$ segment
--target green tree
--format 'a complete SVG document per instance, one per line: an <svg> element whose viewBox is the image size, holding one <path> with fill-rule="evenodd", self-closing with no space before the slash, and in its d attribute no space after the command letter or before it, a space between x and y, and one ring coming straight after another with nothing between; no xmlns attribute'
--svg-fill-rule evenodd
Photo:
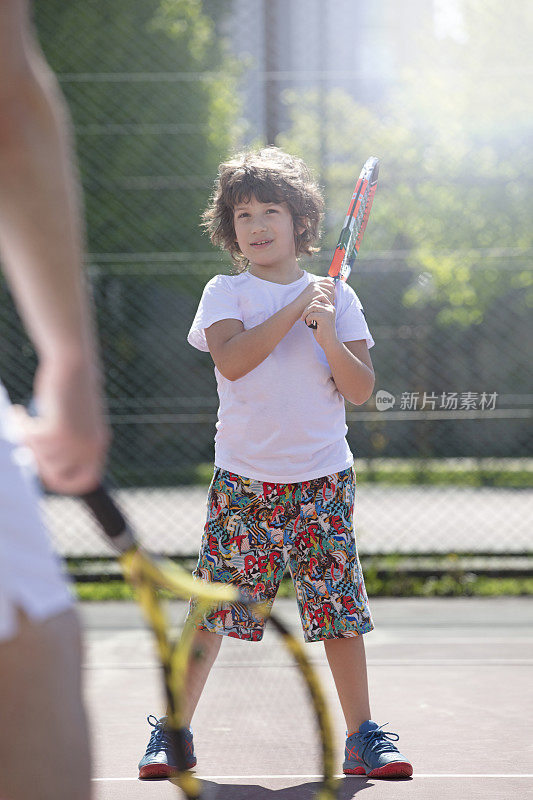
<svg viewBox="0 0 533 800"><path fill-rule="evenodd" d="M434 307L438 324L466 327L483 322L496 300L509 292L517 295L518 308L533 304L533 282L530 267L532 248L532 162L528 155L533 125L530 112L533 99L524 87L531 68L531 51L527 44L532 12L525 0L503 5L499 0L464 0L462 37L438 39L423 27L413 41L415 56L384 104L376 108L361 107L341 90L330 91L322 108L319 94L313 90L303 99L290 91L286 96L293 126L278 139L281 145L299 153L320 169L319 131L326 129L328 159L322 174L328 188L328 205L339 217L332 217L325 243L332 247L354 181L365 158L372 154L382 158L380 181L363 250L403 251L408 265L423 276L403 293L404 304ZM501 260L507 259L511 269L501 270Z"/></svg>
<svg viewBox="0 0 533 800"><path fill-rule="evenodd" d="M89 249L94 252L140 252L182 250L192 251L205 248L198 227L199 212L204 207L221 155L225 155L232 141L238 108L235 89L236 69L216 28L231 4L183 0L97 0L93 2L49 0L36 5L36 22L42 46L51 65L58 74L73 116L86 203Z"/></svg>
<svg viewBox="0 0 533 800"><path fill-rule="evenodd" d="M213 381L211 365L203 364L184 342L207 271L198 253L210 247L199 226L200 214L206 204L220 160L225 157L235 137L239 108L236 87L239 66L226 50L220 27L231 6L231 0L52 0L35 4L35 23L45 55L58 76L72 115L84 194L88 244L110 411L115 427L110 466L112 474L125 485L140 482L162 484L182 480L192 462L211 458L213 428L159 423L136 424L138 414L178 412L205 393L206 372ZM0 333L7 327L6 341L14 343L0 364L14 399L29 395L32 360L24 376L19 357L22 335L16 337L11 306L0 315ZM160 260L170 261L167 270Z"/></svg>

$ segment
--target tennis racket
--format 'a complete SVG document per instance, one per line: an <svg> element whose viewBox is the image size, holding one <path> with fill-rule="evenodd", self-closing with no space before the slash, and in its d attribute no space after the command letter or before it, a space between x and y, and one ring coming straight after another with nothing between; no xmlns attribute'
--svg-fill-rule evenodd
<svg viewBox="0 0 533 800"><path fill-rule="evenodd" d="M318 800L335 800L337 796L337 782L334 777L334 760L332 728L321 684L301 644L281 620L261 603L250 602L242 596L238 587L230 584L210 583L193 577L190 573L171 561L150 555L140 547L130 526L104 487L100 486L81 497L113 545L120 552L119 559L126 578L134 585L140 605L154 634L163 671L164 687L167 706L167 732L173 749L177 770L171 781L180 788L189 800L202 800L202 783L186 766L186 729L183 720L185 679L197 625L203 615L221 603L243 604L255 614L266 617L298 670L312 708L319 745L321 764L321 776L314 797ZM165 589L183 600L194 598L189 615L180 635L174 639L170 636L168 622L161 603L158 589Z"/></svg>
<svg viewBox="0 0 533 800"><path fill-rule="evenodd" d="M375 157L371 157L366 160L361 171L352 196L349 207L333 256L328 272L328 276L336 280L347 281L358 253L364 235L377 186L379 171L379 160ZM312 320L307 326L316 330L318 324Z"/></svg>

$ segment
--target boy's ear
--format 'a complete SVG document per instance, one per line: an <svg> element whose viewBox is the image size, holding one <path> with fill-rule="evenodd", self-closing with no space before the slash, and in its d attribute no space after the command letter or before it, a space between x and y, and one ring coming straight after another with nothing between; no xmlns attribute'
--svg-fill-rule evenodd
<svg viewBox="0 0 533 800"><path fill-rule="evenodd" d="M306 230L306 226L305 222L301 222L297 219L294 224L294 228L296 233L300 235Z"/></svg>

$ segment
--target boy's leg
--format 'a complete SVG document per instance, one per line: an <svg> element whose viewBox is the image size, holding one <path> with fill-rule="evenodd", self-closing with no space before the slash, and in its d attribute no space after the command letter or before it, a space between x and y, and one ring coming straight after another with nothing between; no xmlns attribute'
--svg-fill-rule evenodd
<svg viewBox="0 0 533 800"><path fill-rule="evenodd" d="M13 800L65 800L90 800L90 763L87 725L81 697L80 673L81 651L79 624L75 612L70 609L41 621L33 621L19 611L17 633L12 639L0 642L0 679L2 690L0 709L0 797Z"/></svg>
<svg viewBox="0 0 533 800"><path fill-rule="evenodd" d="M184 716L183 723L185 727L189 727L197 705L212 667L220 648L222 636L202 630L196 632L189 659L184 690ZM150 737L145 754L139 763L139 777L143 779L148 778L156 778L171 777L176 769L171 743L167 734L166 723L166 717L159 718L151 715L147 719L151 729ZM190 769L196 765L192 734L190 730L186 732L185 749L186 766Z"/></svg>
<svg viewBox="0 0 533 800"><path fill-rule="evenodd" d="M283 531L281 527L265 527L265 521L273 517L274 511L285 498L284 485L279 498L278 487L235 475L217 467L208 494L208 514L197 567L193 574L200 579L238 585L250 597L272 603L284 571L286 559L283 546ZM265 620L259 615L248 613L243 604L223 604L205 615L196 632L189 662L185 688L184 724L189 725L220 647L223 634L255 642L261 639ZM172 752L165 731L165 719L148 718L152 731L146 752L139 764L140 778L170 775L172 766ZM193 766L196 762L190 735L190 761ZM268 574L261 565L270 565L274 568ZM237 518L240 522L236 529L234 524Z"/></svg>
<svg viewBox="0 0 533 800"><path fill-rule="evenodd" d="M371 719L367 675L366 659L363 635L353 637L325 639L324 644L326 654L333 677L345 719L348 735L358 730L360 725L365 721Z"/></svg>
<svg viewBox="0 0 533 800"><path fill-rule="evenodd" d="M184 718L185 725L189 726L204 688L211 669L220 649L223 636L204 630L199 630L195 635L195 639L191 650L191 654L188 665L185 688L185 707Z"/></svg>
<svg viewBox="0 0 533 800"><path fill-rule="evenodd" d="M343 770L345 774L366 775L370 777L395 778L405 778L411 776L413 771L412 766L406 757L400 753L394 743L399 739L398 735L389 731L382 731L383 727L371 720L368 692L366 661L363 636L324 640L325 650L334 679L346 722L347 733Z"/></svg>
<svg viewBox="0 0 533 800"><path fill-rule="evenodd" d="M351 468L336 474L302 483L300 533L297 537L291 559L291 567L306 641L323 641L325 650L345 719L348 733L356 731L362 723L370 719L370 709L365 650L362 634L370 631L373 627L362 573L358 557L353 525L355 490L355 474Z"/></svg>
<svg viewBox="0 0 533 800"><path fill-rule="evenodd" d="M305 546L297 548L291 563L306 641L323 640L345 718L348 732L343 768L344 774L365 774L371 777L405 777L412 774L412 766L393 744L399 738L397 734L384 730L370 719L366 661L362 634L370 631L373 627L353 530L353 506L355 491L354 471L346 470L333 476L302 484L302 541ZM301 544L298 537L295 544Z"/></svg>

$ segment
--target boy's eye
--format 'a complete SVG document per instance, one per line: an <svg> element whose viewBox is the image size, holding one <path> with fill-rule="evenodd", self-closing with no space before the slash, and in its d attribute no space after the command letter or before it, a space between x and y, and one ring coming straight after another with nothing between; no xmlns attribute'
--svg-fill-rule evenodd
<svg viewBox="0 0 533 800"><path fill-rule="evenodd" d="M245 218L251 216L249 212L243 211L238 211L240 212L236 212L236 218L239 219ZM275 214L279 213L279 209L275 207L273 207L265 210L266 215L267 214Z"/></svg>

